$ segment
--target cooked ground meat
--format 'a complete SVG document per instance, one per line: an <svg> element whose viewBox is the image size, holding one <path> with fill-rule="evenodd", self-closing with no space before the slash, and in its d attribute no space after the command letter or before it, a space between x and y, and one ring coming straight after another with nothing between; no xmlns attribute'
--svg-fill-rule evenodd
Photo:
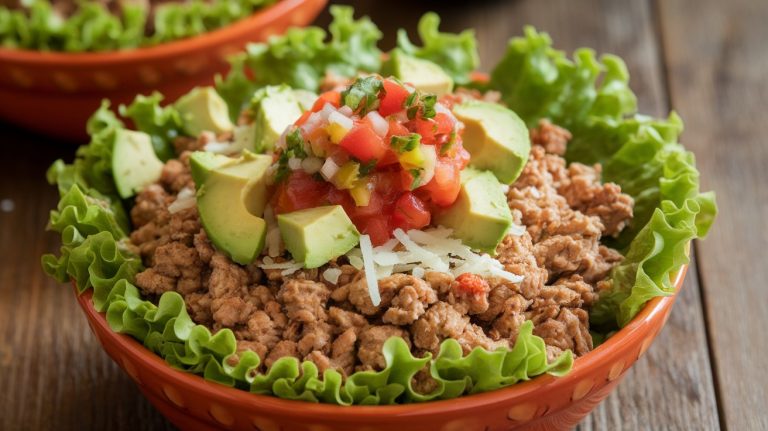
<svg viewBox="0 0 768 431"><path fill-rule="evenodd" d="M631 218L633 201L614 184L600 184L600 167L575 164L566 167L563 155L570 133L545 121L531 132L533 145L529 161L517 181L511 185L507 197L516 221L527 227L523 235L508 235L497 248L497 257L506 270L526 277L519 284L492 277L482 279L481 288L466 292L450 273L428 272L421 278L406 274L394 274L379 281L381 304L373 306L363 274L341 258L323 268L299 271L287 276L280 270L260 270L256 263L245 266L235 264L211 245L194 207L171 214L168 208L182 189L195 187L189 173L188 151L203 146L212 136L175 141L180 157L165 164L161 179L138 194L131 216L135 229L130 236L148 269L136 276L136 283L143 293L153 296L172 290L184 296L192 320L216 330L230 328L238 341L238 351L253 350L263 359L264 368L284 356L313 361L321 370L334 369L346 376L358 370L379 370L387 365L381 349L388 337L401 336L416 354L437 353L441 342L449 337L458 341L465 353L477 347L491 350L514 345L522 324L528 319L534 323L534 333L544 339L550 360L569 348L579 357L593 349L587 314L612 267L623 258L619 253L599 243L603 235L617 235ZM416 389L426 393L435 383L426 372L413 377ZM342 270L336 285L329 283L321 275L328 266Z"/></svg>

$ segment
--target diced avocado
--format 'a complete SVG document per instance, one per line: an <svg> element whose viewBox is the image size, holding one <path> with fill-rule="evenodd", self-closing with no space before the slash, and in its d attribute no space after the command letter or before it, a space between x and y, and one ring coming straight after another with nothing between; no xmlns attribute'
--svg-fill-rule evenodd
<svg viewBox="0 0 768 431"><path fill-rule="evenodd" d="M254 121L252 125L253 129L253 148L248 148L256 152L264 152L272 149L286 128L295 122L303 113L301 106L293 90L284 84L280 86L268 86L258 90L254 95L251 104L251 110Z"/></svg>
<svg viewBox="0 0 768 431"><path fill-rule="evenodd" d="M394 49L390 54L389 58L382 66L382 75L386 76L391 75L396 77L404 82L412 84L418 90L429 93L433 93L440 96L451 92L454 84L452 78L438 65L430 61L407 55L398 49Z"/></svg>
<svg viewBox="0 0 768 431"><path fill-rule="evenodd" d="M190 136L198 136L204 131L210 131L216 134L231 131L234 127L230 119L227 104L215 90L213 87L197 87L176 101L174 105L180 114L183 124L184 129Z"/></svg>
<svg viewBox="0 0 768 431"><path fill-rule="evenodd" d="M512 216L500 183L490 171L479 171L468 167L461 174L461 187L457 200L449 207L435 214L435 223L453 229L454 235L471 248L494 255L499 243L503 240L513 221Z"/></svg>
<svg viewBox="0 0 768 431"><path fill-rule="evenodd" d="M196 184L203 184L209 173L213 170L222 167L227 164L237 163L237 159L219 154L203 151L195 151L190 156L190 167L192 178Z"/></svg>
<svg viewBox="0 0 768 431"><path fill-rule="evenodd" d="M266 192L261 193L260 198L253 198L258 195L250 185L264 177L272 161L269 156L246 153L234 163L224 165L209 171L202 184L196 182L197 190L197 202L202 224L209 238L217 249L225 253L234 261L241 264L249 264L261 253L265 242L266 222L260 217L254 215L249 211L256 209L258 213L262 213ZM251 200L247 205L245 200ZM261 209L256 208L260 203Z"/></svg>
<svg viewBox="0 0 768 431"><path fill-rule="evenodd" d="M302 89L294 89L293 93L302 111L306 111L310 110L318 98L318 95L311 91Z"/></svg>
<svg viewBox="0 0 768 431"><path fill-rule="evenodd" d="M529 132L524 122L512 111L498 104L478 101L468 101L454 106L453 112L459 120L463 122L465 126L462 139L464 147L471 155L470 164L479 169L487 169L493 172L500 181L505 184L510 184L517 178L528 160L530 149L530 141Z"/></svg>
<svg viewBox="0 0 768 431"><path fill-rule="evenodd" d="M359 242L359 233L341 206L336 205L311 208L277 216L279 228L287 249L292 255L295 261L304 263L306 268L316 268L347 252Z"/></svg>
<svg viewBox="0 0 768 431"><path fill-rule="evenodd" d="M146 186L158 180L162 172L163 164L155 154L151 141L151 137L147 133L122 129L116 129L112 158L112 173L118 193L122 198L129 198Z"/></svg>

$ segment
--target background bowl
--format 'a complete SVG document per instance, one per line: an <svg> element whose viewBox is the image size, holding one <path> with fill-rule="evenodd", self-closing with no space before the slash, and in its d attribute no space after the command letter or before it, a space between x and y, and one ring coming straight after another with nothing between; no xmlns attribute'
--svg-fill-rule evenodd
<svg viewBox="0 0 768 431"><path fill-rule="evenodd" d="M99 106L103 98L111 99L113 106L132 101L136 94L147 94L157 90L165 95L167 101L172 101L196 85L211 85L215 74L228 70L227 56L241 51L248 42L266 40L269 36L281 33L288 27L308 25L320 12L328 0L282 0L229 26L194 37L145 48L124 51L77 53L43 52L0 48L0 118L42 133L71 140L83 140L87 138L85 127L86 120Z"/></svg>
<svg viewBox="0 0 768 431"><path fill-rule="evenodd" d="M629 324L593 351L575 361L572 371L564 377L557 378L546 375L499 390L449 400L390 406L356 406L350 407L285 400L265 395L257 395L204 380L200 377L174 369L131 337L112 332L103 316L93 308L90 290L78 297L78 302L86 314L89 324L107 353L126 371L156 408L177 427L186 430L204 430L223 429L273 431L283 430L320 431L384 430L413 431L434 430L446 431L525 430L569 430L585 417L618 383L623 375L648 348L667 321L676 295L652 299ZM671 277L677 291L682 285L687 265Z"/></svg>

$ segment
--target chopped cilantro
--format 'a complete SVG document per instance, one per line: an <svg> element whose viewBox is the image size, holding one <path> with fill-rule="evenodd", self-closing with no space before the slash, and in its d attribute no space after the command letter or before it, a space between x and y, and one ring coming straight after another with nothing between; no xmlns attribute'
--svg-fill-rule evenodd
<svg viewBox="0 0 768 431"><path fill-rule="evenodd" d="M368 76L357 80L341 93L341 99L343 104L350 107L355 112L362 116L369 112L377 109L379 105L379 100L378 98L379 92L383 90L383 83L381 79L375 76Z"/></svg>
<svg viewBox="0 0 768 431"><path fill-rule="evenodd" d="M369 174L375 167L377 163L377 159L372 159L369 161L364 163L360 161L359 172L359 176L364 176Z"/></svg>
<svg viewBox="0 0 768 431"><path fill-rule="evenodd" d="M411 189L412 190L419 186L420 180L422 174L422 170L420 169L412 169L408 172L413 176L413 180L410 187Z"/></svg>
<svg viewBox="0 0 768 431"><path fill-rule="evenodd" d="M410 151L416 148L419 144L422 136L417 133L410 133L412 134L401 136L392 136L390 142L391 146L397 153L401 154L405 152Z"/></svg>

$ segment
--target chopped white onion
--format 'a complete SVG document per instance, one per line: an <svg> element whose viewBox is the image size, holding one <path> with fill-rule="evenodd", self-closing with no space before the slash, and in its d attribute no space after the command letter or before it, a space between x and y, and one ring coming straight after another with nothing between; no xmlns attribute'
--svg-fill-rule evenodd
<svg viewBox="0 0 768 431"><path fill-rule="evenodd" d="M346 105L345 105L340 108L339 108L338 112L347 117L351 117L353 115L353 111L352 108Z"/></svg>
<svg viewBox="0 0 768 431"><path fill-rule="evenodd" d="M324 163L320 170L321 174L326 181L329 181L335 176L339 169L339 167L331 158L327 158Z"/></svg>
<svg viewBox="0 0 768 431"><path fill-rule="evenodd" d="M378 306L381 302L374 262L373 257L373 249L370 237L367 235L361 235L359 240L360 248L363 258L365 277L370 297L373 305Z"/></svg>
<svg viewBox="0 0 768 431"><path fill-rule="evenodd" d="M317 173L322 168L323 164L323 160L319 158L315 157L308 157L303 159L301 163L301 168L307 173L311 175Z"/></svg>
<svg viewBox="0 0 768 431"><path fill-rule="evenodd" d="M301 168L302 166L302 159L298 158L289 158L288 163L288 167L292 170L297 170Z"/></svg>
<svg viewBox="0 0 768 431"><path fill-rule="evenodd" d="M389 128L389 123L376 111L370 111L366 116L371 123L372 127L374 131L378 136L383 137L387 135Z"/></svg>
<svg viewBox="0 0 768 431"><path fill-rule="evenodd" d="M311 114L310 114L305 123L301 127L304 133L308 135L310 134L323 124L323 120L322 116L316 112Z"/></svg>
<svg viewBox="0 0 768 431"><path fill-rule="evenodd" d="M334 106L327 102L319 112L320 116L321 116L322 122L327 122L331 113L336 112L337 112Z"/></svg>
<svg viewBox="0 0 768 431"><path fill-rule="evenodd" d="M334 110L329 116L327 121L331 124L337 124L347 130L351 129L353 127L354 123L352 119Z"/></svg>

